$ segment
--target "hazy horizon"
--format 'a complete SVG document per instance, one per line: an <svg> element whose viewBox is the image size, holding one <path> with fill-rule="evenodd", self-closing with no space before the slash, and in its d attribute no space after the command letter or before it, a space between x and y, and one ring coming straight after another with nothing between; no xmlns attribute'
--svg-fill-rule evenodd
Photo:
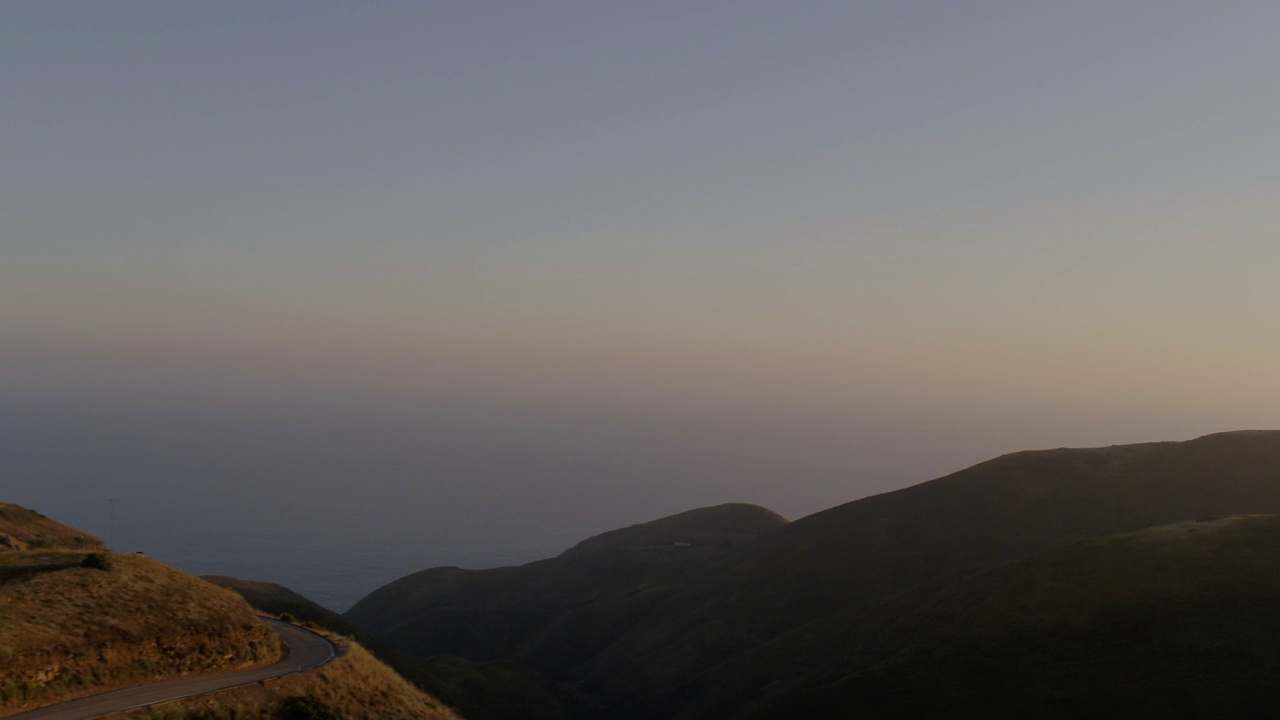
<svg viewBox="0 0 1280 720"><path fill-rule="evenodd" d="M1280 6L1259 2L1015 3L234 3L211 5L34 2L0 5L0 496L103 535L110 497L122 524L190 528L193 533L286 531L461 546L495 535L538 547L722 501L759 503L792 519L869 495L919 483L1011 450L1186 439L1218 431L1273 427L1279 391L1277 198Z"/></svg>

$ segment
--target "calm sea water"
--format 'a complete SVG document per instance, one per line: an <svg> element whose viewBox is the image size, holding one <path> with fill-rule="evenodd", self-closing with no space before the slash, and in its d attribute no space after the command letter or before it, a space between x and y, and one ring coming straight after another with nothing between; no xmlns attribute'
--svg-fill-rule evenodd
<svg viewBox="0 0 1280 720"><path fill-rule="evenodd" d="M476 535L423 533L415 536L390 536L378 533L309 533L241 530L232 528L217 530L187 527L133 527L115 530L114 549L126 552L139 551L193 575L220 574L246 579L279 583L332 610L343 613L365 595L383 585L411 573L440 565L477 569L521 564L554 556L583 538L581 533L506 531Z"/></svg>

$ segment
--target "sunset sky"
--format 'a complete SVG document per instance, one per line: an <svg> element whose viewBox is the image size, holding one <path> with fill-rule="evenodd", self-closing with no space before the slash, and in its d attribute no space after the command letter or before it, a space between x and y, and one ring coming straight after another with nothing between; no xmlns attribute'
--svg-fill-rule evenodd
<svg viewBox="0 0 1280 720"><path fill-rule="evenodd" d="M1011 450L1165 440L1280 424L1280 5L1272 2L483 2L32 2L0 4L0 497L103 531L96 512L108 496L129 498L122 512L209 526L233 516L243 523L326 522L373 529L428 525L479 538L489 527L555 527L577 536L721 501L756 502L792 517L925 480Z"/></svg>

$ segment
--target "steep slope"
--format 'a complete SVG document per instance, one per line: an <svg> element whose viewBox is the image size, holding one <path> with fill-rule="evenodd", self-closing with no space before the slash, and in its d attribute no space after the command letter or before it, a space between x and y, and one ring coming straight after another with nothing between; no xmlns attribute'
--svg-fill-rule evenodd
<svg viewBox="0 0 1280 720"><path fill-rule="evenodd" d="M854 502L795 521L745 548L739 560L673 595L662 611L600 653L578 678L612 706L637 709L636 716L672 713L690 704L707 689L729 682L719 665L806 624L855 622L885 597L923 583L1086 539L1205 516L1280 512L1280 431L1248 431L1212 435L1186 442L1024 452L1007 455L927 483ZM804 663L804 657L771 656L768 663Z"/></svg>
<svg viewBox="0 0 1280 720"><path fill-rule="evenodd" d="M20 549L0 552L0 716L77 697L158 680L270 664L282 656L278 637L259 622L252 608L237 594L144 557L104 553L100 541L23 508L0 505L0 528ZM241 718L277 718L291 704L307 709L329 708L351 718L458 718L439 701L419 691L352 642L344 656L318 670L236 690L226 691L165 708L162 717ZM150 710L132 714L147 718Z"/></svg>
<svg viewBox="0 0 1280 720"><path fill-rule="evenodd" d="M807 657L830 652L819 640L788 645L779 641L806 627L862 627L886 598L908 589L1081 540L1212 515L1280 512L1280 431L1223 433L1185 442L1014 453L918 486L842 505L724 548L704 562L658 564L637 559L675 548L622 548L595 556L592 564L576 564L572 555L488 574L439 567L387 585L347 615L421 657L446 652L473 659L516 659L582 690L618 716L652 717L707 705L718 686L739 687L738 696L720 697L714 717L729 716L761 694L759 680L773 664L808 666Z"/></svg>
<svg viewBox="0 0 1280 720"><path fill-rule="evenodd" d="M238 594L256 609L270 615L288 614L300 621L315 624L344 635L355 636L359 630L342 616L279 584L260 581L252 581L228 576L206 575L202 579Z"/></svg>
<svg viewBox="0 0 1280 720"><path fill-rule="evenodd" d="M1023 555L1070 542L1205 516L1280 512L1280 431L1246 431L1211 435L1190 441L1093 448L1021 452L1001 457L921 485L851 503L801 519L776 533L742 572L751 575L778 572L791 577L795 593L788 601L810 612L826 612L906 587L942 572Z"/></svg>
<svg viewBox="0 0 1280 720"><path fill-rule="evenodd" d="M781 527L787 523L785 518L766 508L747 504L729 503L689 511L657 520L604 533L587 539L562 553L560 557L576 557L635 548L672 546L730 546Z"/></svg>
<svg viewBox="0 0 1280 720"><path fill-rule="evenodd" d="M257 609L275 615L286 614L357 640L379 660L426 693L460 712L469 720L489 720L517 716L530 720L566 720L595 716L595 708L576 694L559 686L544 676L515 663L501 662L477 663L453 656L440 656L425 660L413 657L364 632L348 620L281 585L222 576L205 576L209 581L238 593Z"/></svg>
<svg viewBox="0 0 1280 720"><path fill-rule="evenodd" d="M759 530L782 526L786 522L769 511L748 504L704 509L609 533L586 541L555 558L522 566L473 571L450 567L430 569L398 580L365 597L345 615L348 619L425 656L465 649L471 659L530 658L568 666L598 650L598 646L666 594L672 588L689 582L743 543L758 536ZM577 633L582 624L592 626L594 633ZM708 520L705 529L698 520Z"/></svg>
<svg viewBox="0 0 1280 720"><path fill-rule="evenodd" d="M440 567L411 575L381 588L359 603L345 616L396 647L422 658L456 654L474 662L506 661L535 668L562 681L642 621L673 592L692 583L765 531L782 526L786 520L767 510L746 504L708 508L609 533L585 542L558 557L523 566L474 571Z"/></svg>
<svg viewBox="0 0 1280 720"><path fill-rule="evenodd" d="M274 661L279 657L278 639L258 622L252 610L236 595L137 555L96 555L108 569L83 568L84 554L65 551L41 550L13 552L0 556L0 565L7 570L19 569L0 584L0 711L14 711L113 687L191 673L242 668Z"/></svg>
<svg viewBox="0 0 1280 720"><path fill-rule="evenodd" d="M105 550L102 540L56 522L35 511L14 504L0 503L0 553L31 549L56 549L81 550L87 552Z"/></svg>
<svg viewBox="0 0 1280 720"><path fill-rule="evenodd" d="M291 675L263 684L254 684L201 697L111 715L112 720L179 720L185 718L204 720L277 720L283 718L296 718L358 720L461 720L461 716L436 699L420 691L358 644L333 636L333 640L343 648L340 658L311 672Z"/></svg>
<svg viewBox="0 0 1280 720"><path fill-rule="evenodd" d="M1241 516L1180 523L1073 545L970 576L935 595L918 593L900 599L880 618L899 639L890 646L863 649L862 667L834 664L826 669L836 679L780 693L749 716L771 718L858 716L871 718L960 717L1275 717L1280 710L1275 684L1280 671L1280 613L1280 517Z"/></svg>

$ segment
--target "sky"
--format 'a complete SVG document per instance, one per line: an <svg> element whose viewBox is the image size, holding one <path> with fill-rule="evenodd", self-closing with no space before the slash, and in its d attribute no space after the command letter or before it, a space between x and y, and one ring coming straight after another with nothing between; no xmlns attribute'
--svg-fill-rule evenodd
<svg viewBox="0 0 1280 720"><path fill-rule="evenodd" d="M0 496L105 534L102 508L113 497L121 524L231 533L270 528L383 540L445 536L457 547L500 535L537 553L570 539L720 501L757 502L794 518L1022 449L1184 439L1222 430L1272 427L1280 398L1280 282L1280 43L1280 6L1270 2L487 2L39 2L0 3Z"/></svg>

